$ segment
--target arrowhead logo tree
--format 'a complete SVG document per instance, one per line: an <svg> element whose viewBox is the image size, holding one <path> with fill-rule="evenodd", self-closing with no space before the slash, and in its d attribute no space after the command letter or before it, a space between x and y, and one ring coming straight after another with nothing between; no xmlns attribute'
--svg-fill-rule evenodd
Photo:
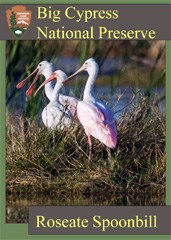
<svg viewBox="0 0 171 240"><path fill-rule="evenodd" d="M15 37L20 38L22 37L24 33L28 28L30 24L31 20L32 12L30 10L26 10L26 7L24 6L13 6L12 9L10 9L6 10L6 14L8 26L9 28L15 36Z"/></svg>

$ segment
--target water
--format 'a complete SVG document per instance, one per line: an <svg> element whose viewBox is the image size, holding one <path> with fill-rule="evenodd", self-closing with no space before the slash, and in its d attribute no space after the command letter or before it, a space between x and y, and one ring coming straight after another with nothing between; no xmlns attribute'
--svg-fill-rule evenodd
<svg viewBox="0 0 171 240"><path fill-rule="evenodd" d="M165 205L165 195L160 193L160 195L143 192L144 193L129 196L125 194L116 194L107 198L103 199L93 198L87 198L83 196L77 198L53 197L43 195L33 196L28 198L21 196L19 196L7 195L6 210L6 222L9 223L28 223L28 214L29 206L38 205L60 206L77 205L81 205L88 206L86 205L120 206L154 206Z"/></svg>
<svg viewBox="0 0 171 240"><path fill-rule="evenodd" d="M97 85L95 88L95 92L97 97L109 106L114 114L116 120L119 120L122 116L125 111L131 111L134 104L134 106L138 103L140 94L142 97L146 91L146 89L145 88L125 87L126 86L117 87L113 89L108 85L100 85L102 86ZM163 87L155 87L150 89L150 95L152 98L154 103L159 99L165 96L165 88ZM165 98L163 98L157 105L161 113L165 114L166 109L166 105ZM63 94L70 95L69 92L70 88L66 88ZM84 89L84 87L80 90L82 96Z"/></svg>
<svg viewBox="0 0 171 240"><path fill-rule="evenodd" d="M102 86L97 85L95 88L95 92L97 97L101 100L105 102L110 107L114 114L116 120L119 120L122 116L125 111L130 111L132 106L136 104L137 103L139 98L139 94L144 95L146 89L142 88L126 87L123 86L112 89L109 85L100 85ZM17 115L21 115L23 111L25 103L29 102L29 98L27 98L25 94L27 87L25 87L20 93L17 97L14 102L10 102L8 105L8 109L13 109L14 114ZM165 96L165 88L163 87L156 87L150 89L150 95L152 96L154 104L158 99L159 99ZM74 87L69 86L71 87L66 87L62 92L64 95L73 96L75 97L74 92ZM49 102L43 94L38 115L41 117L41 113L43 109L48 103ZM163 100L159 102L157 106L158 106L161 113L165 114L166 109L165 102L165 98L163 98ZM82 96L83 95L84 87L82 87L80 91L80 96Z"/></svg>

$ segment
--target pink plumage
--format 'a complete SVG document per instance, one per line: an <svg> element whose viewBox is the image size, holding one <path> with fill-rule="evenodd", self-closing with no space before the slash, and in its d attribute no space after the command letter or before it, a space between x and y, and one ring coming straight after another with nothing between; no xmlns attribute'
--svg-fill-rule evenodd
<svg viewBox="0 0 171 240"><path fill-rule="evenodd" d="M115 130L114 123L110 123L106 121L107 117L101 112L101 110L94 105L90 103L84 101L80 101L77 106L77 115L80 122L84 128L87 136L92 136L94 137L103 143L108 147L113 148L115 148L117 141L117 139Z"/></svg>
<svg viewBox="0 0 171 240"><path fill-rule="evenodd" d="M117 143L117 135L116 130L113 113L112 112L109 107L108 107L102 102L95 97L94 88L94 83L97 77L99 68L97 63L91 58L86 61L78 71L66 79L65 82L66 82L71 79L78 74L83 71L87 71L88 75L89 75L85 88L83 97L83 101L79 101L77 105L77 115L80 122L84 128L85 132L88 137L89 151L89 159L91 159L92 151L92 147L91 136L95 137L97 139L103 143L108 147L111 148L115 148Z"/></svg>

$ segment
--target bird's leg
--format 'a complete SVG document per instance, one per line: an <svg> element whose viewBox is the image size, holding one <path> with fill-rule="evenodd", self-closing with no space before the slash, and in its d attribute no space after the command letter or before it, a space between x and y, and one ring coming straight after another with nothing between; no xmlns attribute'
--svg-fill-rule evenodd
<svg viewBox="0 0 171 240"><path fill-rule="evenodd" d="M53 149L55 146L55 134L53 129Z"/></svg>
<svg viewBox="0 0 171 240"><path fill-rule="evenodd" d="M89 151L89 155L88 159L91 160L92 156L92 144L91 137L92 136L88 135L88 139Z"/></svg>
<svg viewBox="0 0 171 240"><path fill-rule="evenodd" d="M109 163L111 168L115 167L114 166L114 162L112 162L111 155L111 151L109 147L106 147L108 158Z"/></svg>

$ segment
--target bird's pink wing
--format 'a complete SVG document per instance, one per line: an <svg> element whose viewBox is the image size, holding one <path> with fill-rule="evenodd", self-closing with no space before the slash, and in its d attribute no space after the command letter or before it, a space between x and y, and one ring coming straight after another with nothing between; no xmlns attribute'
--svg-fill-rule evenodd
<svg viewBox="0 0 171 240"><path fill-rule="evenodd" d="M87 135L91 135L96 138L107 146L113 148L116 146L116 134L112 128L107 124L105 122L105 116L100 109L92 104L87 103L83 101L82 101L78 103L77 108L77 112L78 118L80 122L83 126Z"/></svg>

